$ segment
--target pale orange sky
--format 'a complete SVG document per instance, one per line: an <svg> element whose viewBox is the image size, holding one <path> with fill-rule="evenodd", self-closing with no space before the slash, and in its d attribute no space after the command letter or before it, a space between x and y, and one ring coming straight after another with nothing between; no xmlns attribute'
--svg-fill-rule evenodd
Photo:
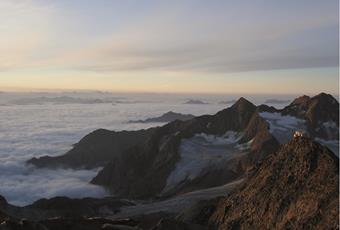
<svg viewBox="0 0 340 230"><path fill-rule="evenodd" d="M20 90L43 89L62 89L75 90L79 89L88 90L102 90L120 92L163 92L186 93L228 93L281 94L314 94L322 91L334 94L338 94L339 88L337 73L337 69L333 68L320 68L316 69L302 69L286 70L258 71L235 73L207 73L153 72L152 71L142 74L138 72L127 72L118 73L114 76L110 73L89 73L85 72L80 74L76 73L45 73L40 76L36 74L20 76L20 73L14 78L9 77L3 78L0 85L2 90Z"/></svg>

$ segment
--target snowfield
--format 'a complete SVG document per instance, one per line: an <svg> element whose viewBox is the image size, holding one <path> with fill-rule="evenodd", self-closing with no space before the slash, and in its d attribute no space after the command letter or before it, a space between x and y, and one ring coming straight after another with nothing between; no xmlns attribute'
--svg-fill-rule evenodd
<svg viewBox="0 0 340 230"><path fill-rule="evenodd" d="M285 143L291 139L293 135L294 132L298 130L301 131L306 131L306 128L305 121L289 115L285 116L279 113L275 113L263 112L259 115L263 118L269 123L270 127L270 131L273 135L281 144Z"/></svg>
<svg viewBox="0 0 340 230"><path fill-rule="evenodd" d="M198 134L191 138L182 140L179 150L181 158L179 162L178 161L173 172L168 176L165 188L163 189L163 193L168 191L178 185L182 182L188 180L192 180L213 168L217 169L222 166L224 162L232 158L239 153L247 149L246 146L241 146L237 143L243 135L232 131L229 131L222 136L209 135L203 134Z"/></svg>
<svg viewBox="0 0 340 230"><path fill-rule="evenodd" d="M306 132L306 128L305 121L292 116L284 116L279 113L274 113L264 112L259 115L266 120L270 125L270 131L274 136L281 144L285 143L291 139L293 135L294 131L302 131ZM331 150L339 157L339 140L327 140L319 138L315 138L316 141L326 146ZM338 128L336 124L332 121L327 121L329 122L320 123L320 128L323 127L325 128L329 138L335 135L334 133L338 132Z"/></svg>

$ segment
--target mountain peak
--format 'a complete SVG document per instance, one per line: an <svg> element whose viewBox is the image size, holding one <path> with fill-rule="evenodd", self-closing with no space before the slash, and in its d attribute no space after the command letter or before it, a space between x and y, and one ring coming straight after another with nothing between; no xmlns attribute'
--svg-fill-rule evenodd
<svg viewBox="0 0 340 230"><path fill-rule="evenodd" d="M250 109L255 110L256 108L256 106L252 103L243 97L240 97L232 106L232 108L234 108L238 110Z"/></svg>
<svg viewBox="0 0 340 230"><path fill-rule="evenodd" d="M322 92L322 93L319 94L313 97L312 100L318 100L323 103L338 104L338 102L331 94L327 94Z"/></svg>
<svg viewBox="0 0 340 230"><path fill-rule="evenodd" d="M302 95L304 96L301 96L295 99L294 100L291 104L292 105L297 105L304 104L308 103L308 102L310 99L310 97L306 95Z"/></svg>
<svg viewBox="0 0 340 230"><path fill-rule="evenodd" d="M332 97L332 95L330 94L324 93L326 92L321 92L321 93L315 96L316 97Z"/></svg>

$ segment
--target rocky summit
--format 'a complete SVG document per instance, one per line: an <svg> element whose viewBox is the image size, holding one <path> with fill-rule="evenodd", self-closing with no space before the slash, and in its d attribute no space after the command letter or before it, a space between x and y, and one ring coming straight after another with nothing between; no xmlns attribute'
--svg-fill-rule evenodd
<svg viewBox="0 0 340 230"><path fill-rule="evenodd" d="M339 175L338 158L327 148L307 138L302 137L294 139L281 147L276 153L269 156L264 161L260 163L250 172L249 177L240 188L236 190L226 198L222 198L208 221L218 229L338 229L339 213L338 201L339 185Z"/></svg>
<svg viewBox="0 0 340 230"><path fill-rule="evenodd" d="M311 98L305 95L300 97L296 99L289 105L282 110L282 114L286 115L290 115L301 118L305 119L308 125L308 130L313 136L317 136L321 137L325 139L337 139L339 135L338 126L339 128L339 103L331 94L321 93Z"/></svg>

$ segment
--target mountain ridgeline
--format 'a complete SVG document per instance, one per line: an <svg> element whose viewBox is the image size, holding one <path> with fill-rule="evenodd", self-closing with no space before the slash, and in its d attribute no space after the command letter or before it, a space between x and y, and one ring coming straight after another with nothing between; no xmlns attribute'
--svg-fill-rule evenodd
<svg viewBox="0 0 340 230"><path fill-rule="evenodd" d="M190 187L197 189L221 185L236 179L245 173L246 165L262 157L262 155L275 149L279 145L270 134L264 120L257 113L257 108L252 103L242 98L232 106L214 115L207 115L195 118L188 121L176 121L168 124L155 130L147 141L129 149L106 165L92 181L92 183L105 186L111 190L114 194L125 197L136 198L144 198L153 197L161 194L167 182L167 179L181 158L180 152L178 151L182 140L192 138L195 134L204 133L210 135L221 135L231 130L245 135L239 141L239 143L246 143L253 139L249 152L244 153L230 159L229 164L225 164L225 168L212 168L204 174L200 175L192 180L184 180L177 187L173 189L172 193L178 193L182 191L191 191Z"/></svg>
<svg viewBox="0 0 340 230"><path fill-rule="evenodd" d="M25 224L37 224L48 229L105 229L104 224L109 229L186 229L338 229L338 214L339 172L337 152L339 141L339 102L328 94L322 93L313 97L305 96L299 97L283 109L278 109L265 105L256 106L244 98L240 98L232 106L212 115L205 115L183 120L176 120L162 126L144 130L115 132L101 129L87 135L68 152L62 156L34 158L27 162L35 166L51 168L63 167L72 169L103 167L90 183L105 187L116 197L83 199L57 198L40 200L25 208L13 207L0 199L0 217L9 220L8 224L23 226L17 219L24 218L30 220ZM293 138L293 132L300 130L305 136ZM187 201L194 198L195 202L189 206ZM133 199L146 201L141 203L133 202ZM58 219L48 219L58 215ZM95 215L102 219L92 219ZM68 208L68 204L72 204L72 208ZM132 219L120 219L128 217Z"/></svg>
<svg viewBox="0 0 340 230"><path fill-rule="evenodd" d="M205 230L242 229L339 229L339 208L338 204L339 184L339 173L338 158L327 147L323 146L309 138L298 137L281 146L276 151L264 158L249 169L243 182L240 186L232 191L229 195L198 203L190 208L183 206L182 211L177 214L171 213L142 214L131 216L131 218L116 218L109 212L107 217L89 217L107 212L112 208L118 212L123 205L133 208L135 204L113 198L95 199L76 199L62 198L44 199L36 202L32 205L22 208L9 205L4 198L0 197L0 229L15 230L49 230L70 229L74 230L95 229L146 229L153 230L170 229L189 230L200 229Z"/></svg>
<svg viewBox="0 0 340 230"><path fill-rule="evenodd" d="M218 203L214 212L209 218L209 222L219 229L338 229L338 217L339 209L338 205L339 183L339 175L338 158L327 148L307 138L303 138L294 139L281 147L276 153L269 156L261 163L256 166L249 174L247 179L241 187L225 198L221 199Z"/></svg>
<svg viewBox="0 0 340 230"><path fill-rule="evenodd" d="M100 166L105 166L91 182L108 188L112 193L118 196L132 198L147 198L159 196L167 196L190 191L222 185L242 177L249 167L269 154L278 149L280 143L272 132L273 124L269 122L261 115L263 112L283 116L295 117L304 121L309 136L323 140L337 140L338 130L339 104L331 95L322 93L314 97L303 96L296 99L289 105L281 110L264 105L256 106L244 98L240 98L234 105L213 115L205 115L184 121L176 120L163 126L145 130L116 132L105 130L98 130L86 136L67 153L61 156L55 157L46 156L29 160L28 162L38 167L49 167L92 168ZM237 133L240 137L234 142L238 146L246 146L241 150L233 148L236 153L223 162L223 166L206 168L193 178L185 178L179 183L166 190L165 189L169 183L168 179L182 160L181 146L184 140L189 140L198 134L211 135L219 138L229 131ZM294 133L293 129L288 129L287 132Z"/></svg>
<svg viewBox="0 0 340 230"><path fill-rule="evenodd" d="M65 168L74 168L72 169L84 168L89 169L103 166L117 155L118 155L132 146L145 141L155 129L151 128L146 130L130 131L124 131L116 132L103 129L99 129L87 135L74 145L74 147L64 155L54 157L46 156L38 158L33 158L28 161L29 164L33 164L37 167L43 167L56 168L60 167Z"/></svg>

